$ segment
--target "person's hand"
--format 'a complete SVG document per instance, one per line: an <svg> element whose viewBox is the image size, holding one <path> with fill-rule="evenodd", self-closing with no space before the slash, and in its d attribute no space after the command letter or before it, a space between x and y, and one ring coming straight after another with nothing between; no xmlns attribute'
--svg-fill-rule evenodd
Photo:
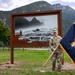
<svg viewBox="0 0 75 75"><path fill-rule="evenodd" d="M57 49L53 48L53 52L54 51Z"/></svg>

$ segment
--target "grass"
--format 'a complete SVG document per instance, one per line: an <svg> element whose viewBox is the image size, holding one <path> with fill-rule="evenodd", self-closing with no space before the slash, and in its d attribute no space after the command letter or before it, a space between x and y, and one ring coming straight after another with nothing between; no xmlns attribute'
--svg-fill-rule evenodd
<svg viewBox="0 0 75 75"><path fill-rule="evenodd" d="M21 49L15 49L14 52L14 61L18 62L22 62L22 64L20 64L20 65L13 68L9 68L2 70L0 70L0 75L71 75L75 74L71 72L67 72L63 74L62 72L50 72L48 68L48 71L43 73L44 72L41 72L38 70L37 69L41 68L50 55L51 54L50 51L46 50L26 50L22 51ZM2 63L10 61L10 51L9 51L5 49L4 52L1 48L0 51L0 63ZM64 61L66 62L70 62L69 58L65 55L67 54L64 54ZM51 67L51 62L50 59L46 66L49 68ZM36 72L35 70L36 68Z"/></svg>

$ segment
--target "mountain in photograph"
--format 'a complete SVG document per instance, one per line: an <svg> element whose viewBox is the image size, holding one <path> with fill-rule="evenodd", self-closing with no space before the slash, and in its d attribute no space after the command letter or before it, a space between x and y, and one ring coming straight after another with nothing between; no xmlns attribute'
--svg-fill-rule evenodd
<svg viewBox="0 0 75 75"><path fill-rule="evenodd" d="M19 18L21 17L17 18L16 17L15 23L15 27L16 29L23 28L28 28L34 26L32 27L39 26L40 26L44 24L45 23L41 22L34 17L33 17L31 21L29 21L25 18Z"/></svg>
<svg viewBox="0 0 75 75"><path fill-rule="evenodd" d="M71 8L71 7L67 5L65 6L58 3L59 4L54 4L52 5L49 3L45 1L37 1L39 2L35 2L28 5L22 6L18 8L14 9L10 11L0 11L0 19L4 21L5 19L5 22L9 28L11 23L11 22L10 18L11 20L11 14L19 13L30 12L35 12L49 10L57 10L61 9L62 11L62 19L63 25L62 23L63 27L63 33L64 35L71 26L73 21L74 23L75 19L75 10Z"/></svg>
<svg viewBox="0 0 75 75"><path fill-rule="evenodd" d="M34 17L33 18L30 22L30 24L35 26L38 25L43 25L45 23L41 22Z"/></svg>

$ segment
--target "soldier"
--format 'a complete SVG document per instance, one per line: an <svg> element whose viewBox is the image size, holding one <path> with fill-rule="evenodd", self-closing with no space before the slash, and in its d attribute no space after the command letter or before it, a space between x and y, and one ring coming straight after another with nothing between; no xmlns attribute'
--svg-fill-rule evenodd
<svg viewBox="0 0 75 75"><path fill-rule="evenodd" d="M61 36L59 36L56 30L53 30L53 35L55 36L51 37L49 45L52 52L55 51L52 57L51 56L52 64L52 71L55 71L56 65L57 64L57 70L60 71L61 71L62 67L62 62L63 56L63 52L60 47L59 45L61 38L62 40ZM57 46L59 46L56 51L55 50ZM56 63L56 62L57 62L58 63Z"/></svg>

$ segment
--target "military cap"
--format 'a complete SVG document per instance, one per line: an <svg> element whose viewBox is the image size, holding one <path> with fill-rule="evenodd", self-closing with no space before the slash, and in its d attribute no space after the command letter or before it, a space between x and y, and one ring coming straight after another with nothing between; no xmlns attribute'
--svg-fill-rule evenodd
<svg viewBox="0 0 75 75"><path fill-rule="evenodd" d="M53 32L57 32L56 28L55 30L54 28Z"/></svg>

